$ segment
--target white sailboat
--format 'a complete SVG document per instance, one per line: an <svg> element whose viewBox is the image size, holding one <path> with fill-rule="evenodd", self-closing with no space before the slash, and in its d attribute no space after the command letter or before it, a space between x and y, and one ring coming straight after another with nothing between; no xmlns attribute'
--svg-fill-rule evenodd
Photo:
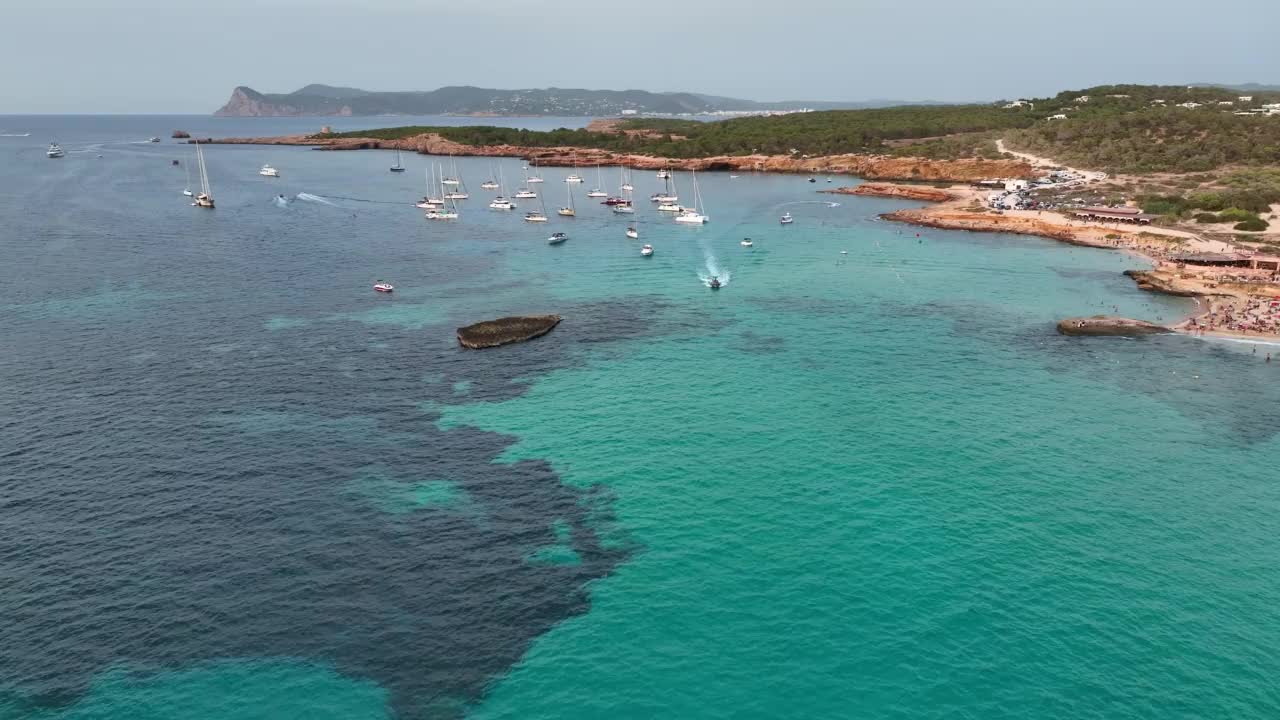
<svg viewBox="0 0 1280 720"><path fill-rule="evenodd" d="M494 175L492 163L491 166L491 177L480 185L481 189L488 190L498 189L500 187L498 182L493 179Z"/></svg>
<svg viewBox="0 0 1280 720"><path fill-rule="evenodd" d="M404 172L405 168L402 164L400 148L396 147L396 160L394 165L389 168L389 172Z"/></svg>
<svg viewBox="0 0 1280 720"><path fill-rule="evenodd" d="M451 177L443 177L443 168L441 173L442 177L441 184L445 186L457 186L461 183L457 172L456 163L451 154Z"/></svg>
<svg viewBox="0 0 1280 720"><path fill-rule="evenodd" d="M525 185L517 190L514 197L518 199L530 199L538 197L537 193L532 190L528 187L529 182L528 165L524 166L525 178Z"/></svg>
<svg viewBox="0 0 1280 720"><path fill-rule="evenodd" d="M583 178L576 174L577 165L576 158L576 151L573 155L573 162L574 172L565 178L565 183L579 184L583 182Z"/></svg>
<svg viewBox="0 0 1280 720"><path fill-rule="evenodd" d="M448 207L443 204L439 207L428 210L425 214L425 218L431 220L456 220L459 216L455 203L450 199L448 194L444 192L445 185L444 170L442 164L439 169L441 179L440 184L441 193L450 207Z"/></svg>
<svg viewBox="0 0 1280 720"><path fill-rule="evenodd" d="M465 182L459 172L457 172L455 163L454 176L457 182L452 191L445 192L443 197L447 200L464 200L469 198L469 194L466 188Z"/></svg>
<svg viewBox="0 0 1280 720"><path fill-rule="evenodd" d="M537 164L536 157L533 161L533 166L534 174L526 177L526 184L536 184L545 182L537 173Z"/></svg>
<svg viewBox="0 0 1280 720"><path fill-rule="evenodd" d="M545 212L545 203L543 199L539 197L539 209L528 212L524 217L525 222L547 222L548 218Z"/></svg>
<svg viewBox="0 0 1280 720"><path fill-rule="evenodd" d="M703 224L709 221L709 217L704 214L705 210L696 177L696 171L691 171L694 190L694 206L685 210L674 218L676 222L694 224Z"/></svg>
<svg viewBox="0 0 1280 720"><path fill-rule="evenodd" d="M597 182L595 187L587 193L587 196L592 198L603 197L608 197L608 193L602 189L603 184L602 181L601 169L599 164L597 164Z"/></svg>
<svg viewBox="0 0 1280 720"><path fill-rule="evenodd" d="M511 210L517 207L515 203L508 199L502 194L505 183L505 178L500 167L499 169L499 188L498 186L499 195L492 200L489 205L490 209L507 210Z"/></svg>
<svg viewBox="0 0 1280 720"><path fill-rule="evenodd" d="M639 216L635 216L628 226L625 232L626 237L630 239L639 239L639 231L638 227L639 223Z"/></svg>
<svg viewBox="0 0 1280 720"><path fill-rule="evenodd" d="M427 194L415 206L421 209L434 209L444 205L443 198L436 197L431 194L435 187L434 166L429 166L424 172L424 179L427 189Z"/></svg>
<svg viewBox="0 0 1280 720"><path fill-rule="evenodd" d="M676 193L674 177L669 171L664 179L664 191L651 196L651 201L667 204L674 204L680 199Z"/></svg>
<svg viewBox="0 0 1280 720"><path fill-rule="evenodd" d="M630 169L624 165L620 165L620 178L621 182L620 189L625 192L630 192L634 190L631 180L630 174Z"/></svg>
<svg viewBox="0 0 1280 720"><path fill-rule="evenodd" d="M194 197L194 193L191 189L190 174L190 163L184 163L184 169L186 177L186 181L184 186L183 195L189 197Z"/></svg>
<svg viewBox="0 0 1280 720"><path fill-rule="evenodd" d="M207 169L203 155L201 144L197 142L196 147L196 153L198 165L198 172L201 184L201 192L195 197L194 206L212 209L215 207L208 176Z"/></svg>
<svg viewBox="0 0 1280 720"><path fill-rule="evenodd" d="M567 206L563 207L558 210L558 214L562 216L571 217L577 216L573 201L572 189L568 184L566 188L568 200Z"/></svg>

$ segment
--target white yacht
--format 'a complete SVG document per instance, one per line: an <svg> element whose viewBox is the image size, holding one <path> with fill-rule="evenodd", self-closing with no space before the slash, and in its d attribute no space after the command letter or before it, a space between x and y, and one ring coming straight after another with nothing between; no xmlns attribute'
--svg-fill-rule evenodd
<svg viewBox="0 0 1280 720"><path fill-rule="evenodd" d="M625 233L627 238L634 239L638 239L639 235L637 227L631 226L626 229Z"/></svg>
<svg viewBox="0 0 1280 720"><path fill-rule="evenodd" d="M275 168L268 164L264 164L259 172L260 175L268 177L280 177L279 171Z"/></svg>
<svg viewBox="0 0 1280 720"><path fill-rule="evenodd" d="M565 183L574 183L579 184L584 182L582 178L576 174L571 174L565 178Z"/></svg>
<svg viewBox="0 0 1280 720"><path fill-rule="evenodd" d="M489 203L489 208L501 210L511 210L517 207L515 203L501 196L497 196Z"/></svg>
<svg viewBox="0 0 1280 720"><path fill-rule="evenodd" d="M603 187L601 170L599 165L597 165L597 182L595 187L587 193L587 197L595 198L602 197L609 197L608 193L601 188Z"/></svg>
<svg viewBox="0 0 1280 720"><path fill-rule="evenodd" d="M652 256L654 252L653 246L646 244L641 249L641 255L647 257Z"/></svg>
<svg viewBox="0 0 1280 720"><path fill-rule="evenodd" d="M65 156L65 153L61 147L56 143L51 143L46 153L48 158L61 158Z"/></svg>
<svg viewBox="0 0 1280 720"><path fill-rule="evenodd" d="M489 180L481 183L480 187L487 190L498 189L500 184L495 181Z"/></svg>
<svg viewBox="0 0 1280 720"><path fill-rule="evenodd" d="M673 203L662 203L657 208L658 211L665 212L672 212L679 213L685 210L683 206Z"/></svg>
<svg viewBox="0 0 1280 720"><path fill-rule="evenodd" d="M665 170L659 170L656 174L656 178L664 180L671 179L672 175L670 170L663 169Z"/></svg>
<svg viewBox="0 0 1280 720"><path fill-rule="evenodd" d="M455 190L444 195L444 198L450 200L464 200L469 198L469 194L467 192L459 190Z"/></svg>
<svg viewBox="0 0 1280 720"><path fill-rule="evenodd" d="M515 198L520 199L532 199L538 197L537 193L527 188L520 188L515 194Z"/></svg>
<svg viewBox="0 0 1280 720"><path fill-rule="evenodd" d="M526 177L526 183L531 184L543 183L545 181L537 173L537 166L536 159L533 163L534 167L533 166L534 174Z"/></svg>

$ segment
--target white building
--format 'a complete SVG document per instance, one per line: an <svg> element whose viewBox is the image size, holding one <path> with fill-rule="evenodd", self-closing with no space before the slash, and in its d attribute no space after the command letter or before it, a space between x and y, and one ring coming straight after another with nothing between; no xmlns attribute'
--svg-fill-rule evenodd
<svg viewBox="0 0 1280 720"><path fill-rule="evenodd" d="M1086 103L1090 102L1090 96L1084 95L1075 99L1075 102L1080 103Z"/></svg>
<svg viewBox="0 0 1280 720"><path fill-rule="evenodd" d="M1006 191L1013 192L1026 191L1030 186L1029 181L1020 179L1005 180L1005 187Z"/></svg>
<svg viewBox="0 0 1280 720"><path fill-rule="evenodd" d="M1200 103L1190 101L1188 102L1181 103L1176 106L1182 108L1193 109L1201 107Z"/></svg>
<svg viewBox="0 0 1280 720"><path fill-rule="evenodd" d="M1063 114L1059 114L1051 116L1046 119L1052 121L1057 120L1066 120L1068 119L1067 115Z"/></svg>
<svg viewBox="0 0 1280 720"><path fill-rule="evenodd" d="M1253 96L1240 96L1236 99L1240 102L1245 103L1251 103L1253 100Z"/></svg>
<svg viewBox="0 0 1280 720"><path fill-rule="evenodd" d="M1035 107L1032 103L1022 99L1018 99L1003 106L1004 109L1010 109L1026 107Z"/></svg>

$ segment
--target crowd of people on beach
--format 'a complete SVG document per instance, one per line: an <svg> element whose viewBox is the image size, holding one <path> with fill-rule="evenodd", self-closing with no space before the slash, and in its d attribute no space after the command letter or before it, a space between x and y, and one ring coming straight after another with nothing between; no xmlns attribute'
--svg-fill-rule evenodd
<svg viewBox="0 0 1280 720"><path fill-rule="evenodd" d="M1189 324L1192 328L1201 332L1225 331L1246 334L1252 333L1276 335L1280 333L1280 299L1253 298L1248 300L1234 299L1215 306L1200 319L1190 319Z"/></svg>

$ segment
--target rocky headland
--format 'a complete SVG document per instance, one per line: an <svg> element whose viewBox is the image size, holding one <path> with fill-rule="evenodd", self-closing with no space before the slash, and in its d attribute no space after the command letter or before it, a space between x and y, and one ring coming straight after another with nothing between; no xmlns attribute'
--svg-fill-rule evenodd
<svg viewBox="0 0 1280 720"><path fill-rule="evenodd" d="M938 188L925 186L870 182L851 187L839 187L834 189L818 191L823 193L894 198L932 202L945 202L957 199L954 194L946 190Z"/></svg>

